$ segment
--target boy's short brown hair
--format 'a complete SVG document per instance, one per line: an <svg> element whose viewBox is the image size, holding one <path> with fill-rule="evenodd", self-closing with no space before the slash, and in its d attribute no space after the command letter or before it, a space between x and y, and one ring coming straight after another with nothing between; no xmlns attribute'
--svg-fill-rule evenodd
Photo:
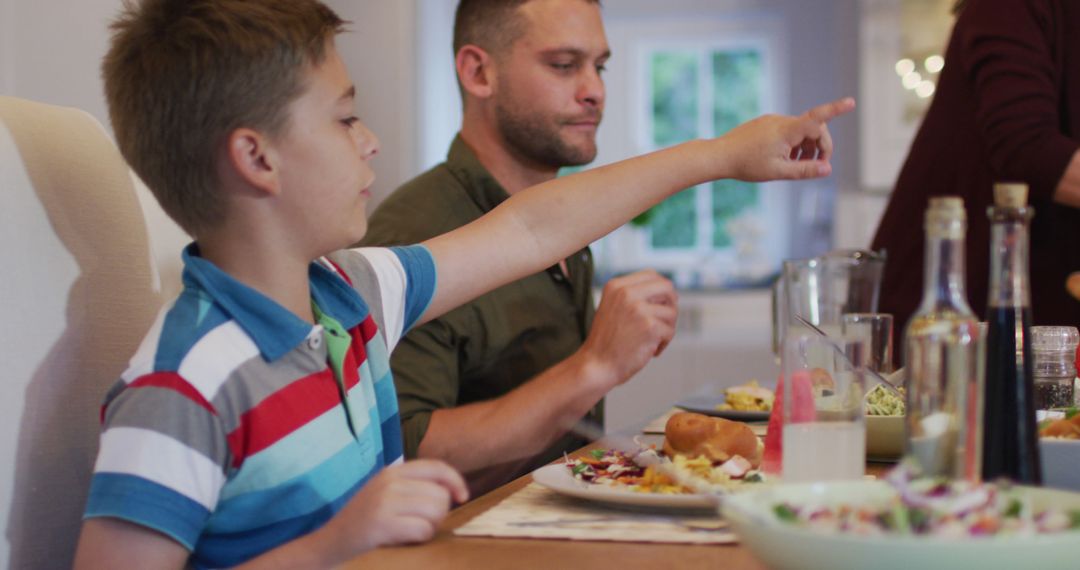
<svg viewBox="0 0 1080 570"><path fill-rule="evenodd" d="M229 132L244 126L272 135L280 134L287 121L287 106L303 92L304 70L323 61L329 39L344 29L345 22L318 0L142 0L126 0L122 14L111 24L112 41L102 69L110 117L120 150L136 172L145 181L167 214L194 236L221 223L225 216L223 195L218 191L217 158Z"/></svg>

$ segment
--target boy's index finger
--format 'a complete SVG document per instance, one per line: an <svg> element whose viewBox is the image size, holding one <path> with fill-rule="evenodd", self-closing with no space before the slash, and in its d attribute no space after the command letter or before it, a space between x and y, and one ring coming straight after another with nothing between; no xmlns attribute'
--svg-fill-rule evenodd
<svg viewBox="0 0 1080 570"><path fill-rule="evenodd" d="M831 102L816 106L806 112L806 116L815 121L821 123L826 123L836 117L847 113L853 110L856 105L854 98L850 97L846 97Z"/></svg>

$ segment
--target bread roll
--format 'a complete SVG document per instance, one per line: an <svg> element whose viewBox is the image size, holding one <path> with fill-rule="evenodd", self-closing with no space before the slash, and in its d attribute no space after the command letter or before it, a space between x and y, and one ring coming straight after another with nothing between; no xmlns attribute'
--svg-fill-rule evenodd
<svg viewBox="0 0 1080 570"><path fill-rule="evenodd" d="M810 372L811 381L815 394L819 395L826 394L831 394L835 392L835 382L829 372L821 368L812 368Z"/></svg>
<svg viewBox="0 0 1080 570"><path fill-rule="evenodd" d="M755 468L760 464L761 451L758 439L747 425L742 423L695 413L679 412L671 416L666 424L663 451L668 456L679 454L692 458L704 456L716 463L721 463L736 455L746 458Z"/></svg>

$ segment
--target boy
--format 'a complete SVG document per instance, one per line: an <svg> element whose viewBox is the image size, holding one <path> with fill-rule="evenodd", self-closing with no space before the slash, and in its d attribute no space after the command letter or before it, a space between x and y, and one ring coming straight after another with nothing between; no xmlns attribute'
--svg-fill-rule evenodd
<svg viewBox="0 0 1080 570"><path fill-rule="evenodd" d="M148 0L122 14L103 68L111 117L122 152L172 217L196 238L185 251L184 292L161 315L102 409L104 429L76 559L76 567L329 567L377 546L427 540L453 502L467 499L462 477L439 461L401 461L400 429L387 355L408 327L431 319L485 291L549 266L675 191L712 178L732 175L751 180L827 175L832 145L824 122L854 107L850 99L820 107L800 118L768 117L744 125L721 139L695 142L522 192L476 222L411 248L334 251L363 237L377 139L351 114L355 90L332 43L344 23L317 0ZM581 383L610 372L588 363L581 368Z"/></svg>

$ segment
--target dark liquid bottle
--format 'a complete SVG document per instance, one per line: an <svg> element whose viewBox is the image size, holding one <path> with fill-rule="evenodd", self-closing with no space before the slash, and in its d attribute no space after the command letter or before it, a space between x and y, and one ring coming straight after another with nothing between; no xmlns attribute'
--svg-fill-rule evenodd
<svg viewBox="0 0 1080 570"><path fill-rule="evenodd" d="M1033 214L1032 209L1026 206L1027 187L1023 185L1001 184L995 186L995 204L988 211L991 221L991 271L987 313L986 376L984 399L983 460L983 480L991 480L1004 477L1020 483L1040 484L1042 478L1033 392L1033 365L1031 345L1031 316L1028 283L1028 224Z"/></svg>

